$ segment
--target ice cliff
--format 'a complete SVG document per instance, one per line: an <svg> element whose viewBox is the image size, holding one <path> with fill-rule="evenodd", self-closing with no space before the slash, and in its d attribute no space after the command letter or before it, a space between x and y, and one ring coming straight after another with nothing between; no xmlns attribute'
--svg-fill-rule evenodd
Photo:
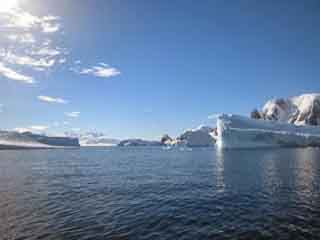
<svg viewBox="0 0 320 240"><path fill-rule="evenodd" d="M195 129L187 130L175 139L167 141L166 142L167 145L176 146L197 147L209 147L214 146L215 142L215 140L212 136L214 129L210 127L206 126L199 126L199 127Z"/></svg>
<svg viewBox="0 0 320 240"><path fill-rule="evenodd" d="M268 147L297 147L320 146L320 127L314 126L299 126L285 122L265 120L249 119L251 118L235 115L229 115L223 114L217 118L217 136L215 136L217 143L217 147L222 148L245 148Z"/></svg>
<svg viewBox="0 0 320 240"><path fill-rule="evenodd" d="M71 132L73 131L69 132L65 132L64 135L69 137L78 138L81 146L116 146L120 141L116 139L111 138L104 134L105 133L94 131L90 131L82 133L76 132Z"/></svg>

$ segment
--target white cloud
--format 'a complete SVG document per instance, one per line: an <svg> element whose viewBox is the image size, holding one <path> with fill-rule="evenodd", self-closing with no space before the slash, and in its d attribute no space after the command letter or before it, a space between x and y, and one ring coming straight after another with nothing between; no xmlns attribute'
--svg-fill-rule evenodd
<svg viewBox="0 0 320 240"><path fill-rule="evenodd" d="M65 104L69 102L61 98L56 98L48 96L38 96L37 98L41 101L52 103L58 103Z"/></svg>
<svg viewBox="0 0 320 240"><path fill-rule="evenodd" d="M61 52L59 50L46 47L42 48L39 49L39 50L32 52L33 55L48 56L56 56L61 54Z"/></svg>
<svg viewBox="0 0 320 240"><path fill-rule="evenodd" d="M54 59L50 59L42 58L36 59L29 56L18 56L10 52L8 52L3 58L3 60L11 64L24 65L31 67L36 70L39 68L41 69L44 68L48 68L52 67L55 63L55 61Z"/></svg>
<svg viewBox="0 0 320 240"><path fill-rule="evenodd" d="M44 131L48 129L50 127L46 126L39 125L36 125L28 127L32 130L39 131Z"/></svg>
<svg viewBox="0 0 320 240"><path fill-rule="evenodd" d="M73 118L78 118L80 114L80 112L68 112L64 114L67 116Z"/></svg>
<svg viewBox="0 0 320 240"><path fill-rule="evenodd" d="M0 104L0 113L4 112L3 111L3 104Z"/></svg>
<svg viewBox="0 0 320 240"><path fill-rule="evenodd" d="M26 132L35 132L40 133L38 132L43 132L49 128L48 126L38 125L32 125L34 126L26 127L20 127L14 128L14 131L21 133Z"/></svg>
<svg viewBox="0 0 320 240"><path fill-rule="evenodd" d="M72 69L73 71L77 73L82 74L90 75L103 78L107 78L116 76L122 73L117 69L112 67L104 63L100 63L98 66L94 66L90 68L85 68L78 70Z"/></svg>
<svg viewBox="0 0 320 240"><path fill-rule="evenodd" d="M47 22L43 23L42 22L42 26L43 32L48 33L53 33L59 31L60 27L60 25L59 24L45 23Z"/></svg>
<svg viewBox="0 0 320 240"><path fill-rule="evenodd" d="M26 132L30 132L30 129L28 128L16 127L18 128L14 128L13 130L20 133Z"/></svg>
<svg viewBox="0 0 320 240"><path fill-rule="evenodd" d="M2 11L0 15L0 27L1 31L0 38L1 45L0 50L1 75L5 76L11 79L29 82L33 81L33 77L24 75L13 70L11 68L16 69L17 66L21 66L21 71L31 70L27 73L33 76L34 72L32 71L45 71L50 69L59 62L60 59L63 59L67 51L56 45L56 34L61 29L60 18L55 16L37 16L23 10L17 4L15 7L6 8L6 11ZM12 5L11 0L7 0L10 7Z"/></svg>
<svg viewBox="0 0 320 240"><path fill-rule="evenodd" d="M8 39L14 41L21 43L35 43L36 41L34 37L31 33L22 33L18 34L12 34L8 36Z"/></svg>
<svg viewBox="0 0 320 240"><path fill-rule="evenodd" d="M9 79L19 81L30 84L33 84L34 82L33 78L30 76L24 75L17 72L10 68L5 66L4 64L0 62L0 75L1 75Z"/></svg>
<svg viewBox="0 0 320 240"><path fill-rule="evenodd" d="M59 31L61 26L58 22L59 21L59 17L53 16L45 16L41 17L34 15L31 14L18 8L16 8L2 14L2 19L6 20L7 24L5 25L7 28L11 28L18 29L26 31L27 30L33 30L37 29L43 32L44 33L53 33Z"/></svg>

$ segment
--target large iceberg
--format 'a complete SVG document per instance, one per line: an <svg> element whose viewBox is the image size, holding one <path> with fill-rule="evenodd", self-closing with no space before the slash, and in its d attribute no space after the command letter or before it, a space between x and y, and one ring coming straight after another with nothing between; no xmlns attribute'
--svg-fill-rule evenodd
<svg viewBox="0 0 320 240"><path fill-rule="evenodd" d="M261 120L253 119L246 117L235 115L231 115L223 114L218 117L217 122L217 128L216 143L218 148L245 148L268 147L297 147L320 146L320 127L314 126L300 126L279 121Z"/></svg>
<svg viewBox="0 0 320 240"><path fill-rule="evenodd" d="M120 140L108 137L108 136L101 132L94 131L90 131L82 133L77 132L73 131L69 131L71 132L65 132L64 135L69 137L78 138L81 146L88 147L105 147L116 146L118 143L119 145Z"/></svg>
<svg viewBox="0 0 320 240"><path fill-rule="evenodd" d="M215 140L212 135L213 135L214 129L210 127L206 126L199 126L199 127L195 129L187 130L178 137L167 144L169 145L176 146L197 147L210 147L214 146L215 142Z"/></svg>

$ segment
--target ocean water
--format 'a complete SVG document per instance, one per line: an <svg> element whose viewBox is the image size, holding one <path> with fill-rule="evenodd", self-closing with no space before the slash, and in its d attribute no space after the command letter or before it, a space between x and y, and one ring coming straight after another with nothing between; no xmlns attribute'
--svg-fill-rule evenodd
<svg viewBox="0 0 320 240"><path fill-rule="evenodd" d="M167 150L160 148L143 148L86 148L67 150L0 151L0 239L49 239L56 240L73 239L77 240L94 239L256 239L320 239L320 150L311 148L303 149L270 149L217 151L211 148L203 149L183 149Z"/></svg>

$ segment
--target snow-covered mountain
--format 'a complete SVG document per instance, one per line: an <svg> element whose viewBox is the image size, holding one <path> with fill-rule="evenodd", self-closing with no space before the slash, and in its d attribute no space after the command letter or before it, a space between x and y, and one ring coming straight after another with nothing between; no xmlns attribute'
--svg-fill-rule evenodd
<svg viewBox="0 0 320 240"><path fill-rule="evenodd" d="M286 99L281 98L268 101L260 112L256 110L252 112L251 117L253 118L260 119L277 121L291 123L297 125L312 125L316 126L320 125L320 94L304 94L299 96Z"/></svg>
<svg viewBox="0 0 320 240"><path fill-rule="evenodd" d="M71 137L77 137L79 140L81 146L115 146L120 142L118 139L114 139L107 136L103 133L98 132L94 131L90 131L88 132L83 133L73 132L65 132L65 135Z"/></svg>

